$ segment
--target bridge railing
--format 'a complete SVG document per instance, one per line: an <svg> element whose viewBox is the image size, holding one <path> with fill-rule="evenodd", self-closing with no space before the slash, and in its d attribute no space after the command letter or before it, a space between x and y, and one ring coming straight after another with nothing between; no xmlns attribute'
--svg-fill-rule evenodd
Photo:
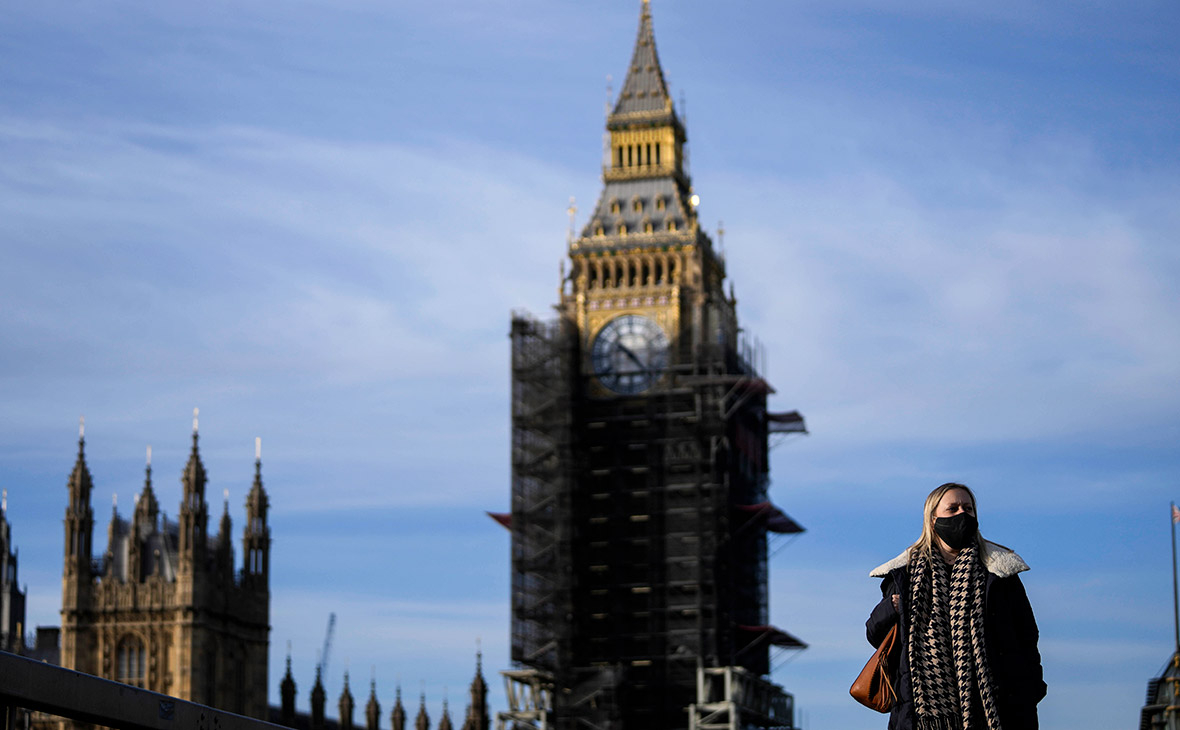
<svg viewBox="0 0 1180 730"><path fill-rule="evenodd" d="M14 654L0 651L0 730L17 730L14 726L15 708L24 708L119 730L289 730L277 725L93 676Z"/></svg>

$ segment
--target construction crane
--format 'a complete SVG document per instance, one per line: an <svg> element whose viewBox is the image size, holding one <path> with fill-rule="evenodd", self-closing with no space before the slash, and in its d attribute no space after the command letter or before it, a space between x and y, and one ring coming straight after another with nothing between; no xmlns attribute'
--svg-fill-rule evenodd
<svg viewBox="0 0 1180 730"><path fill-rule="evenodd" d="M327 677L328 663L331 646L333 638L336 619L336 615L333 611L329 616L323 647L320 654L320 660L318 668L320 676L326 681Z"/></svg>

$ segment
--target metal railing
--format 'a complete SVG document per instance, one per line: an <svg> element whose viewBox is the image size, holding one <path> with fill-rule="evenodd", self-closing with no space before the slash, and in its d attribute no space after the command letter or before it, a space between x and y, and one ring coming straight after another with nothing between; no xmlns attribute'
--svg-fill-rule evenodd
<svg viewBox="0 0 1180 730"><path fill-rule="evenodd" d="M37 711L120 730L287 730L281 726L97 677L6 652L0 651L0 730L15 730L13 721L15 708Z"/></svg>

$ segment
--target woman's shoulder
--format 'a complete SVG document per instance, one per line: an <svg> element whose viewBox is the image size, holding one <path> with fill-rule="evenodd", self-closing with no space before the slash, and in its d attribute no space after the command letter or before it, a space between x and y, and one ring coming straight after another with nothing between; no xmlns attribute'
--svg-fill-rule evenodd
<svg viewBox="0 0 1180 730"><path fill-rule="evenodd" d="M1027 563L1016 553L1007 547L985 540L984 547L983 561L986 568L989 572L1001 578L1013 576L1030 569ZM908 567L912 547L906 549L896 557L874 568L870 573L870 577L885 577L895 570Z"/></svg>
<svg viewBox="0 0 1180 730"><path fill-rule="evenodd" d="M1014 551L1004 546L985 540L983 561L986 568L989 572L1001 578L1007 578L1029 570L1030 566Z"/></svg>
<svg viewBox="0 0 1180 730"><path fill-rule="evenodd" d="M898 569L907 567L910 559L910 552L911 548L908 548L899 555L893 559L882 564L870 571L870 577L885 577L893 571Z"/></svg>

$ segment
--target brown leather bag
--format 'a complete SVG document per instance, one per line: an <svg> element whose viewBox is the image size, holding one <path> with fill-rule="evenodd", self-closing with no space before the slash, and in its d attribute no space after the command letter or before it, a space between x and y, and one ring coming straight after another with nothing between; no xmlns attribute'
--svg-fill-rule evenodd
<svg viewBox="0 0 1180 730"><path fill-rule="evenodd" d="M856 701L878 712L885 713L891 710L896 701L896 694L892 681L892 671L896 664L897 653L900 649L898 639L898 624L894 624L884 639L851 686L850 694Z"/></svg>

